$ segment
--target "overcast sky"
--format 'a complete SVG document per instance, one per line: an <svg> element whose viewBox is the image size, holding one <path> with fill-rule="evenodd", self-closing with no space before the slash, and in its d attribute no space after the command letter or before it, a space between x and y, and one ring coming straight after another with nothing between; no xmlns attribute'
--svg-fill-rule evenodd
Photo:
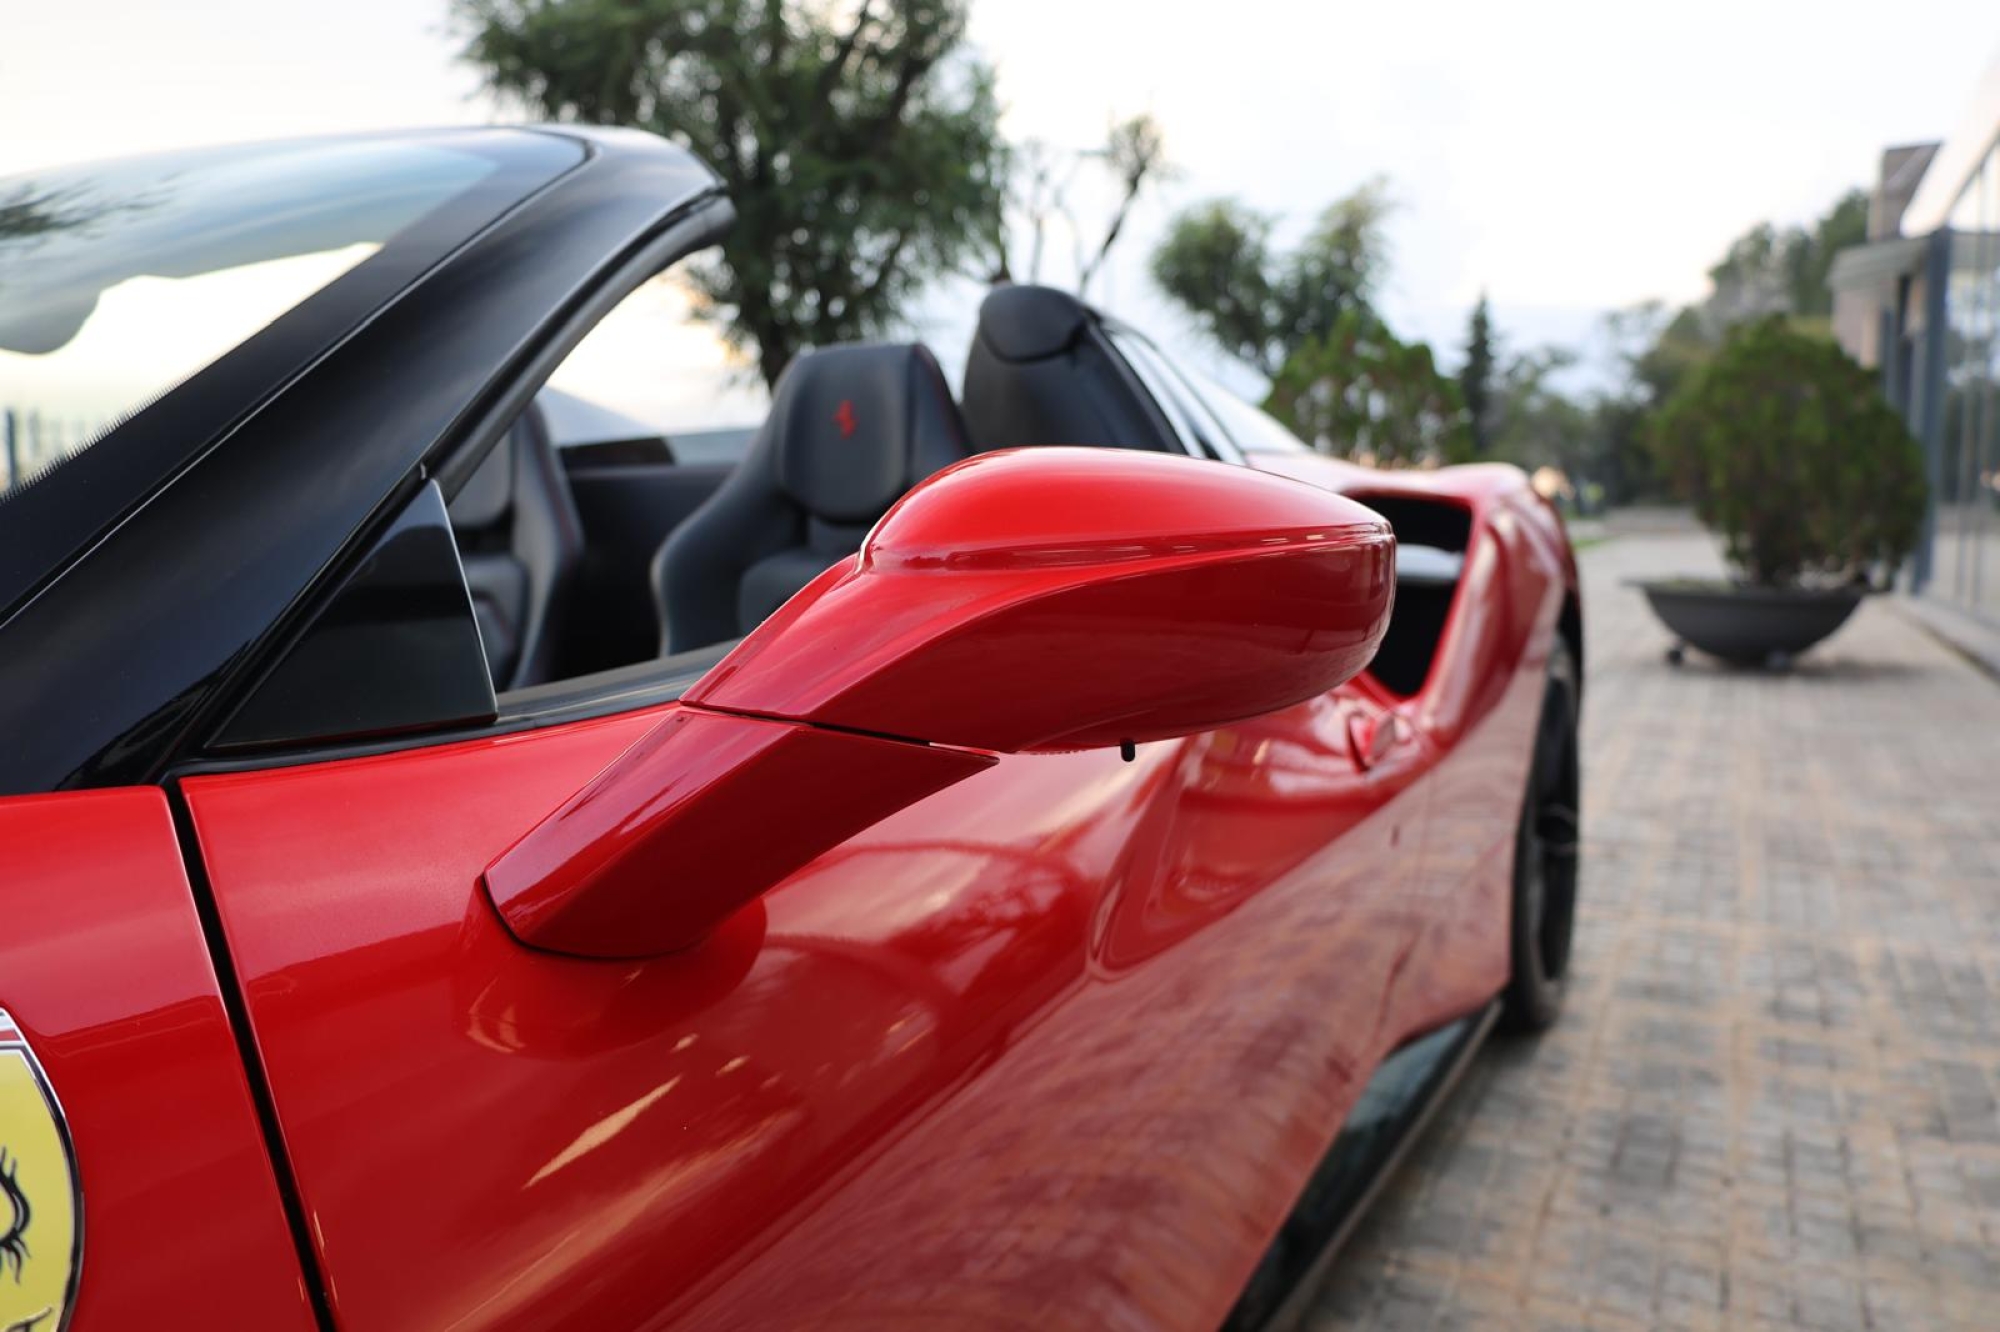
<svg viewBox="0 0 2000 1332"><path fill-rule="evenodd" d="M1848 185L1869 182L1882 146L1947 134L2000 41L2000 13L1989 0L1905 0L1896 7L1828 1L1684 0L1640 7L1589 0L1408 4L1251 0L1195 4L974 0L973 36L999 68L1010 132L1086 147L1114 115L1149 110L1162 122L1180 176L1137 217L1099 300L1143 325L1172 323L1144 278L1144 255L1174 207L1223 194L1302 223L1319 207L1376 174L1391 182L1393 267L1383 303L1401 333L1432 339L1451 362L1469 304L1485 288L1513 345L1584 337L1598 312L1650 297L1690 300L1728 239L1759 218L1806 221ZM474 73L457 63L444 0L202 0L196 3L0 0L0 174L52 163L190 144L365 127L493 120ZM943 341L960 321L934 301L921 322Z"/></svg>

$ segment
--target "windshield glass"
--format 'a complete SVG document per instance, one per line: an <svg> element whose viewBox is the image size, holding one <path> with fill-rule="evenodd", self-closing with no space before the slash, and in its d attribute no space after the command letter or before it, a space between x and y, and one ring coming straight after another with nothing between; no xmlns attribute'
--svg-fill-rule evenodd
<svg viewBox="0 0 2000 1332"><path fill-rule="evenodd" d="M496 170L494 158L425 141L381 139L261 145L173 154L0 180L0 497L20 488L383 249L396 234Z"/></svg>

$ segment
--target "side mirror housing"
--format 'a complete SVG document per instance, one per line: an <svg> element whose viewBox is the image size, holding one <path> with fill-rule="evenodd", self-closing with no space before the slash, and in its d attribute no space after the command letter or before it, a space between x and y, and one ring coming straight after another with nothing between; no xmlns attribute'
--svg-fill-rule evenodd
<svg viewBox="0 0 2000 1332"><path fill-rule="evenodd" d="M1037 448L981 455L939 473L911 491L879 521L856 555L810 583L690 689L677 710L487 869L486 887L513 932L529 945L588 956L642 956L686 947L779 879L893 811L993 764L995 754L1084 748L1183 736L1290 706L1337 686L1364 668L1379 645L1392 603L1394 543L1387 522L1357 503L1299 482L1221 463L1114 449ZM784 837L770 834L771 810L786 810Z"/></svg>

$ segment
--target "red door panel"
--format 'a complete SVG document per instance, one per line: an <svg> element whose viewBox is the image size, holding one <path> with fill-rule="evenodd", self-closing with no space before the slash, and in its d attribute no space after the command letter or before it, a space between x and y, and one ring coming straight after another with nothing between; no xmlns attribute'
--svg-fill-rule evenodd
<svg viewBox="0 0 2000 1332"><path fill-rule="evenodd" d="M898 1317L1017 1326L1210 1326L1223 1315L1381 1051L1386 995L1410 934L1394 916L1396 846L1415 837L1416 763L1399 758L1364 773L1351 762L1344 702L1332 697L1185 742L1146 745L1129 765L1114 751L1013 757L896 815L807 865L689 952L647 961L595 961L531 952L507 933L477 884L485 866L660 718L658 710L488 741L186 783L187 794L337 1313L346 1326L384 1328L881 1326ZM788 812L776 809L744 836L784 836Z"/></svg>
<svg viewBox="0 0 2000 1332"><path fill-rule="evenodd" d="M83 1244L73 1332L232 1327L282 1330L313 1327L290 1230L197 915L164 794L149 787L0 799L0 920L0 1000L35 1052L66 1117L81 1185ZM27 1263L58 1261L29 1219ZM11 1281L0 1281L0 1326L35 1313L9 1307Z"/></svg>
<svg viewBox="0 0 2000 1332"><path fill-rule="evenodd" d="M1345 719L1354 700L1328 698L1191 739L1129 794L1137 818L1092 932L1087 983L1048 1010L1039 1026L994 1050L992 1066L928 1114L692 1311L689 1326L747 1331L767 1327L1212 1328L1220 1321L1392 1037L1383 1026L1386 988L1407 941L1394 848L1417 835L1416 751L1403 749L1362 777L1347 762Z"/></svg>

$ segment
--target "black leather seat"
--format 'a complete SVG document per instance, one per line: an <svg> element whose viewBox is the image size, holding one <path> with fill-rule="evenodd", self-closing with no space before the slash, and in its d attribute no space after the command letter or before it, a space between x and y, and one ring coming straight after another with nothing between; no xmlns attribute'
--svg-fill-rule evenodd
<svg viewBox="0 0 2000 1332"><path fill-rule="evenodd" d="M532 404L488 455L449 504L449 510L495 690L520 688L556 678L565 610L583 550L582 528L540 409Z"/></svg>
<svg viewBox="0 0 2000 1332"><path fill-rule="evenodd" d="M1052 288L1015 284L994 289L983 301L966 368L963 398L965 421L979 450L1034 445L1084 445L1180 452L1171 424L1109 340L1098 316L1071 294Z"/></svg>
<svg viewBox="0 0 2000 1332"><path fill-rule="evenodd" d="M770 415L731 477L667 538L653 562L654 590L661 618L663 654L681 653L742 636L828 567L855 552L872 524L913 484L971 452L960 416L934 356L921 345L870 344L832 347L802 354L789 365L776 386Z"/></svg>

